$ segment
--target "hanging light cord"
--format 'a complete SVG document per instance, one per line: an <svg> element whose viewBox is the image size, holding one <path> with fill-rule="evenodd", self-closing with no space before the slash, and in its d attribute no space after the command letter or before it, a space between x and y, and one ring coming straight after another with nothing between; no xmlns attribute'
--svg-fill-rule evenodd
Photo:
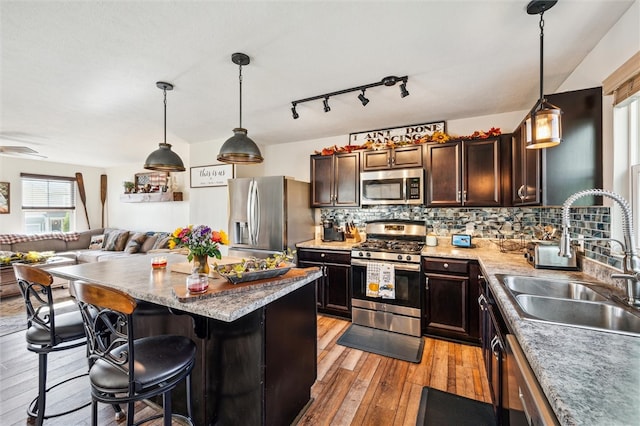
<svg viewBox="0 0 640 426"><path fill-rule="evenodd" d="M167 119L167 101L166 92L166 88L167 87L163 88L164 100L164 142L166 145L166 131L167 125L166 127Z"/></svg>
<svg viewBox="0 0 640 426"><path fill-rule="evenodd" d="M239 92L240 96L239 101L239 127L242 128L242 66L240 63L239 68Z"/></svg>
<svg viewBox="0 0 640 426"><path fill-rule="evenodd" d="M544 26L544 22L543 18L544 10L540 14L540 20L539 24L540 32L540 95L539 99L541 104L542 104L544 100L543 87L543 44L544 34L543 30Z"/></svg>

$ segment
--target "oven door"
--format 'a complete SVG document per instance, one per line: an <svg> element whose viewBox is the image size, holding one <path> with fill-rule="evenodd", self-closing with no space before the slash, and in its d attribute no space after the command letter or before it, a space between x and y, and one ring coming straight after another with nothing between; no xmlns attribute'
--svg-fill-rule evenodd
<svg viewBox="0 0 640 426"><path fill-rule="evenodd" d="M367 297L366 292L367 261L356 259L352 259L351 263L352 285L352 298L355 299L363 300L416 309L420 309L421 305L420 303L421 299L420 294L421 289L420 282L420 264L415 264L388 262L393 263L395 272L395 299L384 299L377 297Z"/></svg>

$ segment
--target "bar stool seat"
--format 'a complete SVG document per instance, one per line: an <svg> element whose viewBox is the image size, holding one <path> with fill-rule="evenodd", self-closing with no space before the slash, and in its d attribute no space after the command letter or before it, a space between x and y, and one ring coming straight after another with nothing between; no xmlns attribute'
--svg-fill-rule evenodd
<svg viewBox="0 0 640 426"><path fill-rule="evenodd" d="M38 383L38 394L29 405L27 409L28 421L42 426L44 419L62 416L88 406L90 402L83 403L63 412L51 413L46 410L46 404L47 392L63 384L87 375L88 369L75 376L47 387L47 377L48 353L62 351L86 345L86 339L82 317L79 311L60 314L56 314L51 288L53 277L44 270L23 264L13 264L14 272L24 301L27 314L27 329L25 335L28 350L37 354L39 360Z"/></svg>
<svg viewBox="0 0 640 426"><path fill-rule="evenodd" d="M192 419L191 394L191 372L195 364L196 346L192 340L184 336L164 335L134 338L134 324L138 303L134 298L121 291L98 284L83 282L73 282L73 286L81 313L88 342L89 371L92 399L92 425L97 426L97 402L111 404L127 403L127 426L134 424L134 402L161 395L163 400L163 413L139 421L135 424L141 424L149 420L162 417L164 426L171 426L172 410L172 390L184 380L186 384L186 400L188 420Z"/></svg>

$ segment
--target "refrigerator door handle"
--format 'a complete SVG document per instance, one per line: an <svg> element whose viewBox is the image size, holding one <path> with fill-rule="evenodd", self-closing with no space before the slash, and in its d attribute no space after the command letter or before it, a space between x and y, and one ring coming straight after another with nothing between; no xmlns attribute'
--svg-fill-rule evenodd
<svg viewBox="0 0 640 426"><path fill-rule="evenodd" d="M254 245L258 245L258 240L260 228L260 196L257 183L254 179L253 191L254 195L253 196L253 228L254 232L253 243Z"/></svg>
<svg viewBox="0 0 640 426"><path fill-rule="evenodd" d="M255 182L254 180L250 180L249 185L247 196L247 228L249 239L249 244L254 245L254 232L253 227L254 229L253 220L253 186Z"/></svg>

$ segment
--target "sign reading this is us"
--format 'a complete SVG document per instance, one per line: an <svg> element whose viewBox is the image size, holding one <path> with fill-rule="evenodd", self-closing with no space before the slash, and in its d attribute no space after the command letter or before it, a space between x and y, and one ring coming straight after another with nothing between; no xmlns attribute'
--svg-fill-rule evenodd
<svg viewBox="0 0 640 426"><path fill-rule="evenodd" d="M190 167L190 187L194 188L204 187L227 186L227 180L234 178L234 166L231 164L221 164L219 165L213 165L194 167Z"/></svg>

